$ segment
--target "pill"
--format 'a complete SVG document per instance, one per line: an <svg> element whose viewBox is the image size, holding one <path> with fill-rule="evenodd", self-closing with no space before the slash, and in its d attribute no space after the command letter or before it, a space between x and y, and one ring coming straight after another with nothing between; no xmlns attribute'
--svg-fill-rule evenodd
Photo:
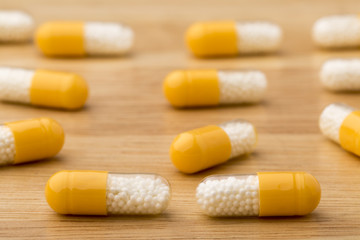
<svg viewBox="0 0 360 240"><path fill-rule="evenodd" d="M197 203L206 215L219 217L224 216L258 216L262 217L269 216L289 216L306 215L312 212L316 208L320 201L321 195L321 189L319 183L313 176L308 173L302 172L258 172L257 174L249 175L213 175L205 178L198 186L196 192Z"/></svg>
<svg viewBox="0 0 360 240"><path fill-rule="evenodd" d="M163 90L167 99L173 106L178 107L212 106L222 104L256 103L263 99L267 86L266 76L261 71L228 71L206 70L181 70L171 72L165 79L163 85Z"/></svg>
<svg viewBox="0 0 360 240"><path fill-rule="evenodd" d="M249 122L242 120L234 120L217 125L211 125L179 134L174 140L170 148L170 157L175 167L180 171L186 173L194 173L208 168L225 162L232 158L252 152L257 142L257 134L254 126Z"/></svg>
<svg viewBox="0 0 360 240"><path fill-rule="evenodd" d="M166 179L156 174L129 174L109 173L105 171L61 171L56 173L48 180L45 191L46 198L49 205L54 211L61 214L80 215L131 215L160 214L167 208L170 198L170 186Z"/></svg>
<svg viewBox="0 0 360 240"><path fill-rule="evenodd" d="M0 165L7 165L23 163L53 157L60 151L64 143L64 132L62 128L55 120L48 118L39 118L35 119L25 120L6 123L0 126Z"/></svg>
<svg viewBox="0 0 360 240"><path fill-rule="evenodd" d="M31 39L34 26L33 20L31 16L23 12L19 11L8 11L0 10L0 42L21 42L28 41Z"/></svg>
<svg viewBox="0 0 360 240"><path fill-rule="evenodd" d="M257 21L253 22L218 21L220 22L201 22L191 25L187 31L186 36L186 41L189 48L194 55L198 57L208 57L232 55L245 54L271 53L279 49L282 38L282 30L278 25L268 22Z"/></svg>
<svg viewBox="0 0 360 240"><path fill-rule="evenodd" d="M333 59L325 62L322 67L320 74L321 81L325 88L334 91L360 91L360 59Z"/></svg>
<svg viewBox="0 0 360 240"><path fill-rule="evenodd" d="M333 48L356 47L360 47L360 21L359 16L354 14L353 15L340 15L328 16L318 19L313 26L312 36L313 34L313 40L318 46L326 48Z"/></svg>
<svg viewBox="0 0 360 240"><path fill-rule="evenodd" d="M350 106L343 104L338 103L334 103L329 105L325 108L321 114L319 121L320 130L324 135L333 141L339 144L344 149L360 157L360 111Z"/></svg>
<svg viewBox="0 0 360 240"><path fill-rule="evenodd" d="M70 56L80 56L91 55L95 56L104 55L121 55L130 51L133 43L133 32L129 27L116 23L94 22L47 22L39 27L36 33L36 42L40 50L47 56L61 57Z"/></svg>
<svg viewBox="0 0 360 240"><path fill-rule="evenodd" d="M72 73L68 73L44 70L29 70L17 68L0 67L0 100L10 102L14 102L34 105L39 106L58 108L69 109L69 110L81 108L85 104L88 94L87 85L84 79L77 75Z"/></svg>

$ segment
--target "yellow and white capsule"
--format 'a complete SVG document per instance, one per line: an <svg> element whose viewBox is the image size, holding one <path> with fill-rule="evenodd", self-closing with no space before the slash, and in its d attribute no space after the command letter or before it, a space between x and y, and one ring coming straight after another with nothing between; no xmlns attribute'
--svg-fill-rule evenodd
<svg viewBox="0 0 360 240"><path fill-rule="evenodd" d="M170 186L166 179L156 174L128 174L110 173L103 171L60 171L55 174L48 180L45 191L46 198L48 203L53 210L60 214L81 215L131 215L160 214L167 208L170 198Z"/></svg>
<svg viewBox="0 0 360 240"><path fill-rule="evenodd" d="M166 97L171 104L176 107L212 106L222 104L256 103L263 99L267 86L266 76L261 71L228 71L206 70L181 70L171 72L165 79L163 86L163 90Z"/></svg>
<svg viewBox="0 0 360 240"><path fill-rule="evenodd" d="M180 171L186 173L194 173L208 168L225 162L232 158L252 152L257 142L257 136L255 127L251 123L241 120L235 120L216 125L212 125L196 129L179 134L174 140L170 149L170 157L175 167Z"/></svg>
<svg viewBox="0 0 360 240"><path fill-rule="evenodd" d="M313 40L318 46L326 48L335 48L360 47L360 17L356 14L351 14L347 15L338 15L328 16L318 19L315 23L313 27L312 36L313 34Z"/></svg>
<svg viewBox="0 0 360 240"><path fill-rule="evenodd" d="M194 55L198 57L207 57L222 56L244 54L248 54L269 53L277 51L279 49L282 38L282 30L278 25L268 22L260 22L262 21L253 22L217 21L219 22L201 22L193 24L188 30L186 34L186 41L189 48Z"/></svg>
<svg viewBox="0 0 360 240"><path fill-rule="evenodd" d="M85 103L87 98L88 92L87 84L83 78L76 74L44 70L30 70L15 68L0 67L0 100L48 107L68 109L70 110L82 108Z"/></svg>
<svg viewBox="0 0 360 240"><path fill-rule="evenodd" d="M360 157L360 111L356 110L352 107L347 105L338 103L328 105L321 114L319 121L320 130L324 135L340 145L344 149Z"/></svg>
<svg viewBox="0 0 360 240"><path fill-rule="evenodd" d="M62 128L55 120L48 118L37 118L39 119L34 119L12 122L6 123L0 126L0 165L6 165L23 163L53 157L60 151L64 143L64 132Z"/></svg>
<svg viewBox="0 0 360 240"><path fill-rule="evenodd" d="M20 42L29 41L32 36L34 25L32 17L26 13L19 11L8 11L0 10L0 42Z"/></svg>
<svg viewBox="0 0 360 240"><path fill-rule="evenodd" d="M39 27L36 33L36 42L40 50L47 56L59 57L74 56L76 57L88 55L104 55L121 55L129 52L133 44L133 31L128 27L117 23L95 22L47 22Z"/></svg>
<svg viewBox="0 0 360 240"><path fill-rule="evenodd" d="M321 189L317 179L308 173L302 172L258 172L257 174L251 175L215 175L207 177L198 185L196 193L197 201L201 208L207 215L219 217L224 216L258 216L262 217L271 216L298 216L310 214L318 206L321 196Z"/></svg>

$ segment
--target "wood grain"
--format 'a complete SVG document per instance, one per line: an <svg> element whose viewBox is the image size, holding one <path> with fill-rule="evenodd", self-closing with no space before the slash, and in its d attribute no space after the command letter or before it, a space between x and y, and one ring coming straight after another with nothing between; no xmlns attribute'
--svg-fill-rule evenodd
<svg viewBox="0 0 360 240"><path fill-rule="evenodd" d="M355 0L310 1L263 0L243 1L230 0L218 1L193 1L137 0L133 1L67 0L56 1L34 0L0 0L0 7L7 9L24 9L33 15L37 24L51 19L117 21L126 23L133 27L136 34L136 45L132 55L122 58L49 59L42 56L32 44L0 45L0 65L76 72L86 78L91 88L90 98L85 109L75 112L70 112L0 103L0 122L45 116L54 118L62 124L66 132L66 143L61 153L55 159L23 165L0 168L0 238L35 239L111 239L306 239L327 239L331 238L348 239L360 239L360 162L358 158L344 151L321 135L318 128L318 118L321 111L327 104L334 102L344 102L360 109L360 94L336 94L325 91L320 84L318 77L319 68L324 60L334 57L359 57L360 50L328 52L316 49L311 40L311 28L314 21L323 15L351 13L360 8L360 2ZM47 180L53 173L64 169L79 169L110 170L114 172L157 172L170 180L172 187L172 201L165 214L152 217L95 217L61 216L52 211L47 204L44 195L44 187ZM310 216L291 218L209 218L200 212L194 196L196 186L203 177L212 174L251 173L258 171L281 171L298 170L308 171L318 178L322 187L322 199L318 208ZM258 105L180 110L171 108L162 95L161 83L168 71L185 68L261 69L268 75L269 87L265 101ZM285 33L284 43L278 55L201 60L191 57L184 45L183 36L187 26L196 20L231 19L245 20L265 19L280 23ZM178 133L204 125L220 123L235 118L244 118L255 124L259 134L259 144L254 154L236 159L220 166L194 175L184 175L175 170L169 159L168 152L171 141Z"/></svg>

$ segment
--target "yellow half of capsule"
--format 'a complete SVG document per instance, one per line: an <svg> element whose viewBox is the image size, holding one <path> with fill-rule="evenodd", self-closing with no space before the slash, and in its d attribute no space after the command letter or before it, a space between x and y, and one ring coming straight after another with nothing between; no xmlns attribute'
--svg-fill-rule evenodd
<svg viewBox="0 0 360 240"><path fill-rule="evenodd" d="M42 70L36 70L31 84L30 91L30 102L35 105L39 105L43 106L59 108L70 109L69 110L81 108L85 104L87 97L88 93L88 89L85 80L76 74Z"/></svg>
<svg viewBox="0 0 360 240"><path fill-rule="evenodd" d="M348 115L344 120L341 125L339 132L340 145L346 150L351 152L359 156L360 156L360 111L354 111Z"/></svg>
<svg viewBox="0 0 360 240"><path fill-rule="evenodd" d="M310 174L303 172L261 172L257 173L259 180L259 216L284 216L305 215L311 213L316 208L320 201L321 195L321 190L320 185L316 179Z"/></svg>
<svg viewBox="0 0 360 240"><path fill-rule="evenodd" d="M62 214L85 215L107 215L106 202L106 192L108 172L102 171L61 171L54 174L47 182L45 190L46 200L51 208L58 213Z"/></svg>
<svg viewBox="0 0 360 240"><path fill-rule="evenodd" d="M49 118L38 118L40 119L35 119L19 121L4 124L9 127L13 133L15 145L15 155L14 164L22 163L35 160L38 160L51 157L56 155L61 149L64 143L64 132L62 128L56 121Z"/></svg>
<svg viewBox="0 0 360 240"><path fill-rule="evenodd" d="M165 79L163 86L163 90L166 97L171 104L176 107L204 106L218 105L220 97L218 74L216 70L190 70L186 71L175 71L169 74Z"/></svg>
<svg viewBox="0 0 360 240"><path fill-rule="evenodd" d="M233 21L221 21L219 22L206 22L196 23L190 26L186 34L186 41L188 46L194 55L198 57L207 57L216 56L235 55L239 53L238 44L236 28L236 23Z"/></svg>
<svg viewBox="0 0 360 240"><path fill-rule="evenodd" d="M170 151L170 155L172 162L179 171L186 173L194 173L227 161L231 154L231 143L229 138L223 129L215 125L209 126L182 133L176 137L171 146Z"/></svg>
<svg viewBox="0 0 360 240"><path fill-rule="evenodd" d="M60 22L49 22L45 23L39 27L36 33L35 39L37 44L39 48L45 55L50 56L83 56L87 53L85 52L84 35L84 22Z"/></svg>

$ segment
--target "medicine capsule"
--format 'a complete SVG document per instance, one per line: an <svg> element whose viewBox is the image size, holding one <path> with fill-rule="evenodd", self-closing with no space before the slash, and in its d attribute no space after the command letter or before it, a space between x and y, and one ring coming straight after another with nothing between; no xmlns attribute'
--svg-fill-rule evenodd
<svg viewBox="0 0 360 240"><path fill-rule="evenodd" d="M213 175L206 178L198 185L196 192L197 201L203 211L210 216L258 216L262 217L269 216L287 216L306 215L312 212L316 208L320 201L321 195L321 189L319 183L313 176L308 173L302 172L260 172L253 175Z"/></svg>
<svg viewBox="0 0 360 240"><path fill-rule="evenodd" d="M131 215L136 214L140 215L151 214L160 214L167 208L170 198L170 186L166 179L156 174L126 174L110 173L103 171L60 171L55 174L48 180L45 191L46 198L49 205L53 210L60 214L83 215L121 215L119 214Z"/></svg>
<svg viewBox="0 0 360 240"><path fill-rule="evenodd" d="M25 13L20 11L0 11L0 42L22 42L31 40L34 25L32 17Z"/></svg>
<svg viewBox="0 0 360 240"><path fill-rule="evenodd" d="M334 91L360 91L360 59L333 59L325 62L322 67L320 74L320 78L323 85L328 89Z"/></svg>
<svg viewBox="0 0 360 240"><path fill-rule="evenodd" d="M316 44L321 47L328 48L335 48L356 47L360 47L360 20L358 15L354 14L348 15L339 15L329 16L318 19L315 23L313 27L313 39Z"/></svg>
<svg viewBox="0 0 360 240"><path fill-rule="evenodd" d="M206 70L188 70L184 71L175 71L170 73L165 79L163 86L163 90L166 97L171 104L176 107L212 106L222 104L256 103L263 99L267 86L266 76L261 71L228 71Z"/></svg>
<svg viewBox="0 0 360 240"><path fill-rule="evenodd" d="M48 107L68 109L71 110L80 108L85 104L88 93L87 85L84 79L77 75L72 73L68 73L43 70L30 70L15 68L0 67L0 100Z"/></svg>
<svg viewBox="0 0 360 240"><path fill-rule="evenodd" d="M62 128L55 120L48 118L39 118L35 119L25 120L6 123L0 126L0 165L6 165L23 163L53 157L60 151L64 143L64 132Z"/></svg>
<svg viewBox="0 0 360 240"><path fill-rule="evenodd" d="M131 49L133 42L133 33L130 28L116 23L94 22L47 22L39 27L36 33L36 42L40 50L47 56L59 57L72 56L101 55L121 55L127 53Z"/></svg>
<svg viewBox="0 0 360 240"><path fill-rule="evenodd" d="M278 50L282 39L282 30L278 25L268 22L246 22L224 21L218 22L201 22L193 24L188 30L186 34L186 41L189 48L194 55L198 57L206 57L225 56L243 54L272 53Z"/></svg>
<svg viewBox="0 0 360 240"><path fill-rule="evenodd" d="M327 137L337 143L341 145L342 148L360 157L360 111L356 110L352 107L344 104L335 103L329 105L325 108L321 114L319 122L321 132Z"/></svg>
<svg viewBox="0 0 360 240"><path fill-rule="evenodd" d="M179 134L174 140L170 149L170 155L172 162L179 171L186 173L194 173L208 168L225 162L232 158L252 152L257 142L257 136L255 128L251 123L241 120L234 120L217 125L211 125Z"/></svg>

